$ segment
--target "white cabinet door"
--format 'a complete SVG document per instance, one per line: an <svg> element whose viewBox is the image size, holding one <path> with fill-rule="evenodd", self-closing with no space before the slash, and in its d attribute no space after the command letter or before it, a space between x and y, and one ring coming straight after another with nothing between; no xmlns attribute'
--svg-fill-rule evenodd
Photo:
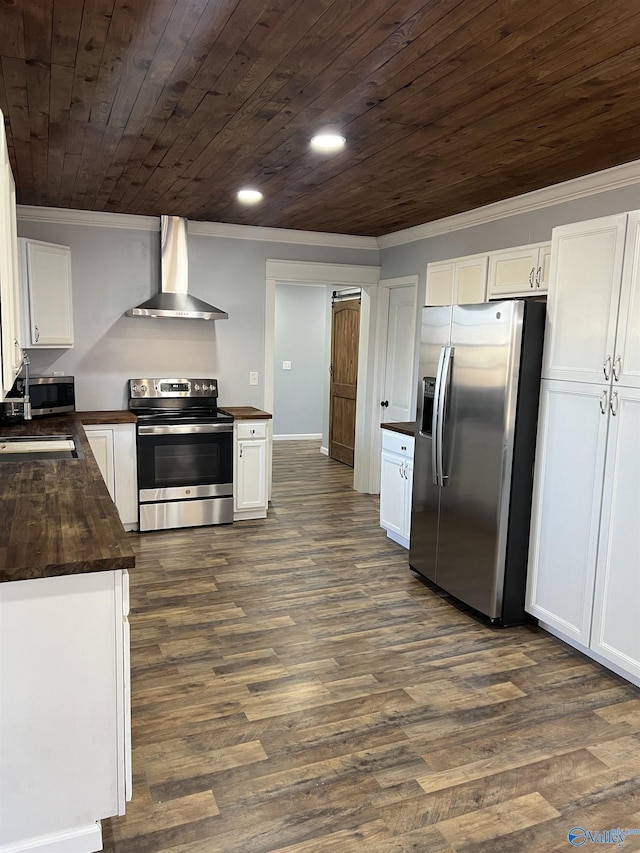
<svg viewBox="0 0 640 853"><path fill-rule="evenodd" d="M613 362L627 215L619 215L557 228L553 230L551 268L548 302L548 317L542 373L543 378L601 383L610 372Z"/></svg>
<svg viewBox="0 0 640 853"><path fill-rule="evenodd" d="M74 343L71 282L71 257L70 248L23 238L20 240L21 252L21 270L23 282L25 325L23 336L27 347L66 348L72 347Z"/></svg>
<svg viewBox="0 0 640 853"><path fill-rule="evenodd" d="M450 305L454 303L454 261L446 261L448 262L428 264L427 268L426 289L426 305L431 306L435 306Z"/></svg>
<svg viewBox="0 0 640 853"><path fill-rule="evenodd" d="M460 258L440 263L428 264L427 271L426 305L472 304L486 301L486 291L488 260L488 256L484 254Z"/></svg>
<svg viewBox="0 0 640 853"><path fill-rule="evenodd" d="M536 277L538 273L538 245L533 245L501 251L492 252L489 256L489 298L497 298L525 293L529 295L536 293ZM538 278L542 276L541 271Z"/></svg>
<svg viewBox="0 0 640 853"><path fill-rule="evenodd" d="M85 432L95 458L111 497L116 505L122 523L127 531L138 527L138 505L136 439L135 425L131 423L120 424L107 424L99 426L90 424L84 426Z"/></svg>
<svg viewBox="0 0 640 853"><path fill-rule="evenodd" d="M486 301L486 290L488 259L486 255L457 260L455 264L455 291L454 296L455 304L474 304Z"/></svg>
<svg viewBox="0 0 640 853"><path fill-rule="evenodd" d="M618 385L630 387L640 388L640 212L635 212L629 215L620 301L619 315L613 369L614 387Z"/></svg>
<svg viewBox="0 0 640 853"><path fill-rule="evenodd" d="M239 440L237 446L236 473L234 494L235 500L235 507L237 511L267 508L266 455L266 439L253 440Z"/></svg>
<svg viewBox="0 0 640 853"><path fill-rule="evenodd" d="M542 381L527 585L527 611L585 646L589 645L597 551L602 482L607 434L609 393L605 386L570 382Z"/></svg>
<svg viewBox="0 0 640 853"><path fill-rule="evenodd" d="M611 411L602 507L602 516L591 647L605 658L640 678L640 634L638 605L640 601L640 389L613 388L610 406Z"/></svg>
<svg viewBox="0 0 640 853"><path fill-rule="evenodd" d="M112 500L116 503L115 475L114 452L114 434L113 429L107 428L84 428L94 456L106 485Z"/></svg>
<svg viewBox="0 0 640 853"><path fill-rule="evenodd" d="M404 475L406 460L403 456L383 450L381 457L380 513L380 526L398 536L404 536L406 523L405 504L406 479Z"/></svg>
<svg viewBox="0 0 640 853"><path fill-rule="evenodd" d="M2 369L0 400L11 389L22 365L22 356L20 318L20 304L15 194L15 187L8 157L2 113L0 112L0 298L0 325L1 333L0 362Z"/></svg>
<svg viewBox="0 0 640 853"><path fill-rule="evenodd" d="M413 459L408 459L405 463L404 473L405 483L405 496L404 507L403 530L403 537L406 538L408 544L410 539L411 521L412 495L413 471Z"/></svg>

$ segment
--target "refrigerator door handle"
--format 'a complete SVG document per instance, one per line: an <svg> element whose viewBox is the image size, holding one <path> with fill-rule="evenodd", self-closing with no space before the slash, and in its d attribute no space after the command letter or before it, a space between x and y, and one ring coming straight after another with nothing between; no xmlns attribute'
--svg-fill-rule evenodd
<svg viewBox="0 0 640 853"><path fill-rule="evenodd" d="M438 404L439 415L438 420L438 436L437 441L438 457L439 485L444 486L448 477L444 472L444 452L445 420L447 408L447 401L450 378L451 362L453 357L454 347L448 346L444 348L444 357L442 370L440 398Z"/></svg>
<svg viewBox="0 0 640 853"><path fill-rule="evenodd" d="M439 466L440 455L438 451L438 447L440 420L440 399L441 393L443 368L447 347L442 347L440 353L436 374L431 435L432 433L432 477L434 486L442 485Z"/></svg>

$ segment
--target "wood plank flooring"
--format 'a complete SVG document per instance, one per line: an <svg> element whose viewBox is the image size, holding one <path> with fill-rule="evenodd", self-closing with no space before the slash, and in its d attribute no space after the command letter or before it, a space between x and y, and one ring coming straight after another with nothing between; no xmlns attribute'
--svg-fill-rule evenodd
<svg viewBox="0 0 640 853"><path fill-rule="evenodd" d="M378 525L378 498L351 491L352 470L319 454L317 442L275 443L273 501L267 519L209 528L131 535L138 565L131 571L132 703L134 794L125 816L103 822L105 849L109 853L451 853L572 850L566 835L576 825L590 831L640 828L640 691L535 627L501 630L484 627L419 582L408 570L407 553L388 539ZM628 836L622 850L640 850L640 836Z"/></svg>

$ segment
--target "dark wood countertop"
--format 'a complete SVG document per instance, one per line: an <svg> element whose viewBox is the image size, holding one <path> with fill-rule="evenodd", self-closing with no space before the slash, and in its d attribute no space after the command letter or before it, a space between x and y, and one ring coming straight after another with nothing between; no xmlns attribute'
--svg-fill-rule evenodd
<svg viewBox="0 0 640 853"><path fill-rule="evenodd" d="M415 421L413 422L389 422L380 424L381 428L396 432L413 437L415 433Z"/></svg>
<svg viewBox="0 0 640 853"><path fill-rule="evenodd" d="M83 411L77 413L81 421L85 425L99 425L136 423L137 419L135 415L129 411L123 410L106 410L104 411Z"/></svg>
<svg viewBox="0 0 640 853"><path fill-rule="evenodd" d="M0 582L129 568L135 565L134 555L91 450L78 413L72 415L37 419L27 422L0 425L0 432L3 436L75 434L78 438L85 458L66 460L37 460L22 462L0 462Z"/></svg>
<svg viewBox="0 0 640 853"><path fill-rule="evenodd" d="M235 420L249 420L272 419L272 414L269 413L250 406L244 407L232 407L226 406L219 411L232 415Z"/></svg>

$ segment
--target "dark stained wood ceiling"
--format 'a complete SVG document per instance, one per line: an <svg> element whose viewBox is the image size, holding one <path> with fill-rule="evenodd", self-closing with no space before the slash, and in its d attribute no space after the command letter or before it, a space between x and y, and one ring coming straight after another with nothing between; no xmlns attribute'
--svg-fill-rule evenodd
<svg viewBox="0 0 640 853"><path fill-rule="evenodd" d="M377 236L473 208L640 157L640 4L627 0L269 0L0 0L0 94L19 203L149 215L178 214L190 219ZM339 128L348 139L346 150L331 156L313 154L307 145L314 132L327 127ZM245 208L235 200L235 190L250 184L266 194L259 206Z"/></svg>

